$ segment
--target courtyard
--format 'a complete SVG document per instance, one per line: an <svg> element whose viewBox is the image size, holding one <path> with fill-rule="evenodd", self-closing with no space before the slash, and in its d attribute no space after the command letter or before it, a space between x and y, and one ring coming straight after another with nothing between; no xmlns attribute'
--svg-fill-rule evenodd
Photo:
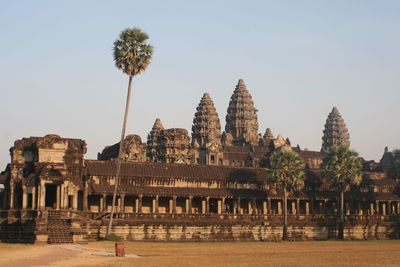
<svg viewBox="0 0 400 267"><path fill-rule="evenodd" d="M205 242L197 243L189 242L179 243L125 242L125 250L128 257L120 258L111 256L114 250L114 243L106 241L95 242L79 245L74 244L56 245L33 245L0 243L0 266L107 266L400 266L400 240L383 240L381 241L321 241L299 242L259 242L217 243Z"/></svg>

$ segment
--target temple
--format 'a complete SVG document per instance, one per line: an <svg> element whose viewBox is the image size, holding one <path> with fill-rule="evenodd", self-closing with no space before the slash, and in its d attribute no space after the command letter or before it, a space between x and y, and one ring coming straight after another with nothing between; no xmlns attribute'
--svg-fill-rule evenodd
<svg viewBox="0 0 400 267"><path fill-rule="evenodd" d="M176 128L165 128L158 117L144 142L138 134L127 135L123 143L121 173L121 179L116 202L117 209L113 231L127 240L221 241L228 240L280 240L282 233L283 193L271 191L266 183L266 168L270 153L276 150L290 150L299 154L306 162L306 182L303 191L289 195L289 238L293 240L324 240L337 237L338 227L338 195L321 177L320 166L326 149L337 144L350 146L349 133L344 121L336 107L329 113L323 132L321 151L311 151L292 146L289 139L279 135L275 137L271 129L267 128L263 134L259 133L257 110L243 79L239 81L230 99L226 116L225 131L221 132L221 124L213 102L208 92L203 95L195 112L190 136L186 129ZM57 135L18 139L10 149L11 161L0 175L0 183L4 185L4 190L0 192L0 240L12 242L46 242L51 243L84 242L103 238L110 215L119 143L105 147L96 160L84 159L86 144L84 140L64 138ZM344 236L349 239L376 239L399 238L400 212L399 178L388 174L390 162L388 149L379 163L359 158L363 165L363 178L360 185L349 187L345 194L346 203L345 207L346 221Z"/></svg>

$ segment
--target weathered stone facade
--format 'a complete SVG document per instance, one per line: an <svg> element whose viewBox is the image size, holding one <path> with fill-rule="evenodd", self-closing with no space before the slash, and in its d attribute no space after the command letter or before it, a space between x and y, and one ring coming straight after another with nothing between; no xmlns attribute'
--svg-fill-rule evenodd
<svg viewBox="0 0 400 267"><path fill-rule="evenodd" d="M337 237L338 225L338 193L321 178L320 166L325 152L302 150L299 146L292 147L288 138L278 135L276 139L269 128L264 135L259 134L256 110L250 95L243 81L239 80L228 109L226 131L222 134L217 112L209 95L204 94L194 116L191 140L187 130L178 128L165 129L158 118L149 134L145 145L137 135L129 135L125 138L121 167L121 181L118 191L114 232L128 240L221 241L254 240L269 241L282 239L282 227L283 193L270 190L266 183L265 170L270 153L275 150L290 150L299 154L306 162L306 180L304 190L288 196L289 228L289 238L295 240L323 240ZM0 183L6 187L0 194L0 240L7 241L42 242L80 242L102 238L110 215L116 171L116 159L119 149L119 143L105 148L96 160L85 160L86 144L84 140L63 138L56 135L48 135L44 137L33 137L17 140L10 150L11 162L0 175ZM363 179L360 185L350 187L345 193L345 239L374 239L399 238L400 212L399 177L388 177L384 171L391 156L386 150L381 163L363 160ZM348 131L335 107L327 120L324 136L325 147L334 144L348 144Z"/></svg>

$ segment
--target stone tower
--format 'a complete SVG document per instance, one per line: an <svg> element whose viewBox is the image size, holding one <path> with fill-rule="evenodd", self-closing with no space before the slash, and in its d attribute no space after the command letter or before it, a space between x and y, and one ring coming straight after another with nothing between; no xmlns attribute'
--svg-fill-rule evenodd
<svg viewBox="0 0 400 267"><path fill-rule="evenodd" d="M208 93L205 93L202 98L197 108L197 110L194 116L192 130L192 147L194 150L194 158L196 163L205 164L218 164L219 153L221 149L221 130L220 121L213 102L210 97Z"/></svg>
<svg viewBox="0 0 400 267"><path fill-rule="evenodd" d="M337 108L334 106L326 121L322 139L323 140L322 147L322 151L326 151L330 146L335 145L341 145L349 147L350 145L349 134L346 125Z"/></svg>
<svg viewBox="0 0 400 267"><path fill-rule="evenodd" d="M242 146L249 143L254 145L258 144L259 139L258 132L257 110L255 109L252 97L248 91L242 79L240 79L231 97L228 108L226 118L226 123L225 130L227 136L231 135L233 145Z"/></svg>
<svg viewBox="0 0 400 267"><path fill-rule="evenodd" d="M161 131L165 129L164 128L159 118L157 118L154 123L152 129L148 135L147 140L147 145L146 156L148 160L152 162L156 162L157 160L157 141Z"/></svg>

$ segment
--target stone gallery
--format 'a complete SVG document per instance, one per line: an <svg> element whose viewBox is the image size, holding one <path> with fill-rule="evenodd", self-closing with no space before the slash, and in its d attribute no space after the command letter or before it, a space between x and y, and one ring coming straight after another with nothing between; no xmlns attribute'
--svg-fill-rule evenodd
<svg viewBox="0 0 400 267"><path fill-rule="evenodd" d="M252 98L243 81L239 81L230 99L226 117L225 131L221 130L220 120L210 95L206 93L202 97L194 115L191 137L186 129L177 128L165 129L160 119L156 119L145 143L138 135L128 135L123 144L123 161L121 165L121 179L117 195L113 232L127 240L196 241L281 240L282 234L283 193L272 191L266 183L266 169L270 153L277 150L289 150L298 153L306 163L306 177L304 190L289 195L288 204L289 240L323 240L338 237L338 192L330 188L321 176L320 166L326 150L333 145L351 146L348 130L337 108L333 108L327 119L323 133L321 151L310 151L291 144L289 139L279 135L275 137L268 127L263 135L259 133L257 114ZM85 160L86 144L84 140L64 138L57 135L49 135L42 137L31 137L16 141L10 150L11 162L0 175L0 183L5 186L0 195L0 240L19 242L82 242L104 238L111 210L119 143L105 147L96 160ZM400 201L397 180L387 175L387 159L390 153L387 148L380 163L362 159L362 181L359 185L349 187L345 194L345 214L344 239L376 239L399 238L399 221Z"/></svg>

